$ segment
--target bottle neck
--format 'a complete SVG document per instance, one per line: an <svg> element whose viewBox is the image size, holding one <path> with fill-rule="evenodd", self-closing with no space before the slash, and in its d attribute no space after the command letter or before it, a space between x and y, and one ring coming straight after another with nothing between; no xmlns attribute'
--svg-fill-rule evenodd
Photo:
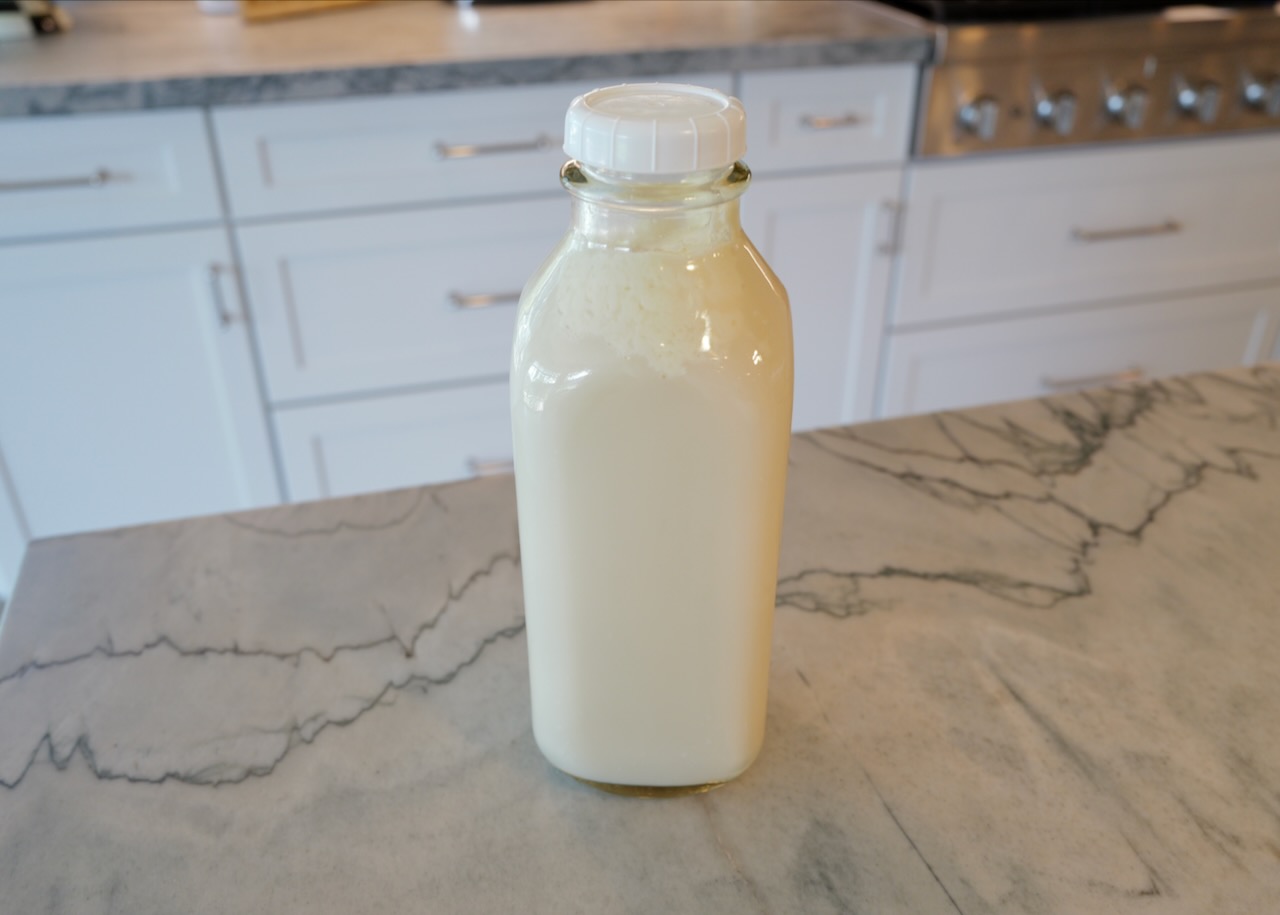
<svg viewBox="0 0 1280 915"><path fill-rule="evenodd" d="M719 170L672 177L641 176L592 170L571 160L561 171L561 182L573 196L573 230L589 244L634 250L702 250L726 245L741 233L738 201L750 182L750 171L741 163Z"/></svg>

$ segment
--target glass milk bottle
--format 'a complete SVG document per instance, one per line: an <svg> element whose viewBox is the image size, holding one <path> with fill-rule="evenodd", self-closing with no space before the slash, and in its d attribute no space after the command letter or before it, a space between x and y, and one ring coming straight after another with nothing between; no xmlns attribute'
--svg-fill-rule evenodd
<svg viewBox="0 0 1280 915"><path fill-rule="evenodd" d="M660 795L704 790L738 776L754 761L763 740L771 635L792 406L792 336L787 293L739 226L739 201L751 177L739 158L745 151L745 116L740 102L712 90L687 85L645 84L598 89L574 100L567 113L563 185L572 196L572 226L526 288L519 309L511 376L512 414L534 734L550 763L578 779L621 793Z"/></svg>

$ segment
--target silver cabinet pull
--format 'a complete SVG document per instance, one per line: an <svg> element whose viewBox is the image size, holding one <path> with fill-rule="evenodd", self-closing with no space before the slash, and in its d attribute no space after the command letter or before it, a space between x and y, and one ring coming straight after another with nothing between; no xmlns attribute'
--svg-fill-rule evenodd
<svg viewBox="0 0 1280 915"><path fill-rule="evenodd" d="M464 310L476 310L503 304L513 304L518 302L521 296L521 291L511 291L495 293L488 293L468 294L455 291L449 291L448 296L454 307Z"/></svg>
<svg viewBox="0 0 1280 915"><path fill-rule="evenodd" d="M1182 222L1170 219L1158 224L1103 230L1088 230L1074 227L1071 231L1071 237L1077 241L1090 243L1174 234L1181 232L1183 228Z"/></svg>
<svg viewBox="0 0 1280 915"><path fill-rule="evenodd" d="M1148 377L1144 368L1134 365L1128 369L1109 373L1071 377L1042 376L1041 381L1042 386L1049 391L1058 392L1138 382Z"/></svg>
<svg viewBox="0 0 1280 915"><path fill-rule="evenodd" d="M244 314L231 311L227 308L223 293L222 280L223 273L234 274L235 267L214 262L208 265L208 275L211 297L219 324L225 330L238 321L244 321Z"/></svg>
<svg viewBox="0 0 1280 915"><path fill-rule="evenodd" d="M510 459L483 459L469 456L466 461L466 465L470 474L475 477L482 477L512 473L514 469L514 462Z"/></svg>
<svg viewBox="0 0 1280 915"><path fill-rule="evenodd" d="M898 253L900 249L902 214L904 206L900 200L883 200L880 205L881 211L887 222L889 228L884 240L877 245L877 250L879 254L891 256Z"/></svg>
<svg viewBox="0 0 1280 915"><path fill-rule="evenodd" d="M546 134L540 134L531 140L492 143L486 144L448 144L440 141L435 144L437 159L444 160L464 159L492 155L538 151L558 145L558 141Z"/></svg>
<svg viewBox="0 0 1280 915"><path fill-rule="evenodd" d="M856 113L850 112L841 115L829 116L802 115L799 120L802 127L813 130L827 130L854 127L864 123L864 118Z"/></svg>
<svg viewBox="0 0 1280 915"><path fill-rule="evenodd" d="M13 192L103 186L118 178L104 168L100 168L90 175L61 177L15 181L0 181L0 192Z"/></svg>

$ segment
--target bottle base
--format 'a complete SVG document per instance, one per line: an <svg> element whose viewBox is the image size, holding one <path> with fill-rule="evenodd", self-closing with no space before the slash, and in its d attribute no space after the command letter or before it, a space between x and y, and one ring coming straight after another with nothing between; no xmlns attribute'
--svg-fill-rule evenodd
<svg viewBox="0 0 1280 915"><path fill-rule="evenodd" d="M647 786L601 782L581 777L565 772L564 774L585 785L607 793L632 797L657 798L668 798L702 794L718 788L727 783L725 780L700 784L673 786Z"/></svg>

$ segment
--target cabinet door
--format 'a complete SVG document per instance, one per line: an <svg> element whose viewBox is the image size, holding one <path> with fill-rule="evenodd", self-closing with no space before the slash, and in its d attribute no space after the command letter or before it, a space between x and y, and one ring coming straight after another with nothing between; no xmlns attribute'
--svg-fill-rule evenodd
<svg viewBox="0 0 1280 915"><path fill-rule="evenodd" d="M859 174L761 179L743 197L743 221L746 231L789 291L795 336L796 379L793 427L799 430L866 419L871 417L887 295L897 199L900 191L901 171L896 169Z"/></svg>
<svg viewBox="0 0 1280 915"><path fill-rule="evenodd" d="M290 500L307 500L434 483L509 470L512 455L508 391L505 382L463 388L377 398L335 404L277 410L274 417Z"/></svg>
<svg viewBox="0 0 1280 915"><path fill-rule="evenodd" d="M241 228L239 234L266 379L272 403L380 391L409 386L507 374L517 303L522 287L555 246L569 223L569 202L559 195L554 199L444 208Z"/></svg>
<svg viewBox="0 0 1280 915"><path fill-rule="evenodd" d="M256 506L277 500L277 490L244 318L240 310L225 235L217 229L115 239L0 248L0 454L31 538Z"/></svg>
<svg viewBox="0 0 1280 915"><path fill-rule="evenodd" d="M995 322L953 329L893 333L889 336L881 416L961 408L978 404L1034 397L1132 380L1248 364L1261 360L1273 343L1280 310L1280 287L1274 287L1110 308L1075 314Z"/></svg>

